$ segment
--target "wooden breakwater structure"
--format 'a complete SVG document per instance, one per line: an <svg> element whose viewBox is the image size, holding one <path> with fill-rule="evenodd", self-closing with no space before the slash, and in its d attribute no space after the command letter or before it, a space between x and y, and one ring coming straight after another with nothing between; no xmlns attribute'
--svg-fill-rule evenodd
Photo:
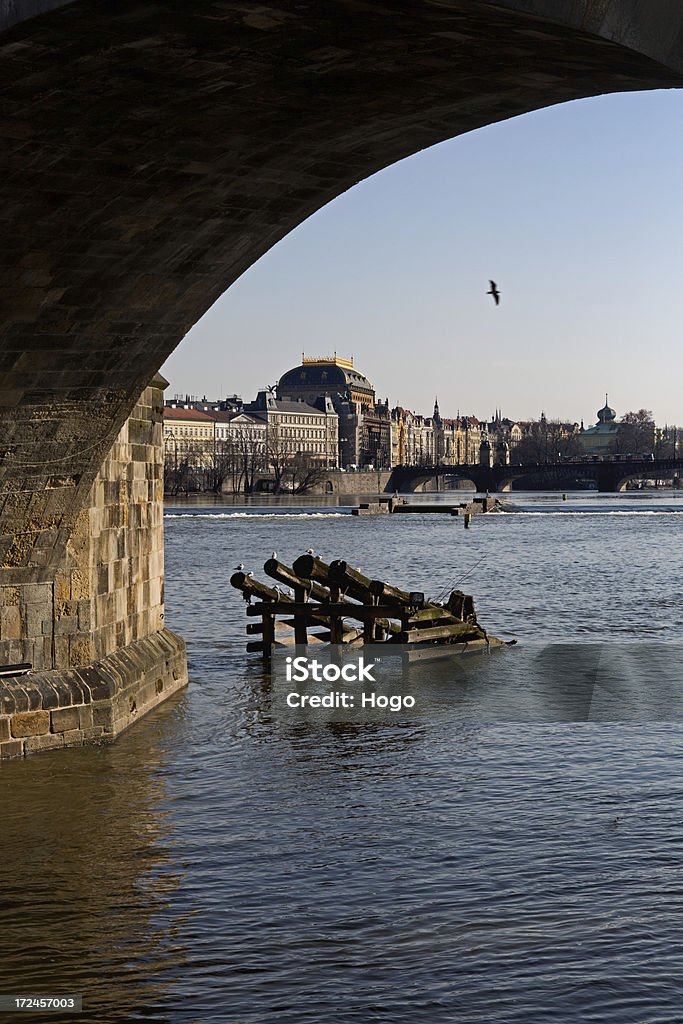
<svg viewBox="0 0 683 1024"><path fill-rule="evenodd" d="M360 503L357 508L352 509L352 515L358 516L384 514L423 514L427 513L444 514L460 517L465 516L479 515L502 510L502 505L498 498L489 496L480 498L476 498L469 502L462 502L456 505L451 505L447 503L410 503L404 498L394 496L389 498L379 497L377 501Z"/></svg>
<svg viewBox="0 0 683 1024"><path fill-rule="evenodd" d="M378 579L370 579L344 560L338 559L328 563L308 552L296 559L291 568L274 557L264 563L264 573L277 583L274 587L261 582L240 569L231 576L231 585L241 592L247 604L247 617L261 620L247 623L247 637L260 637L247 641L247 651L260 653L269 660L273 646L305 646L318 643L363 645L368 643L454 645L472 650L503 646L505 642L489 636L477 622L473 598L459 590L452 590L444 603L427 599L423 592L404 590Z"/></svg>

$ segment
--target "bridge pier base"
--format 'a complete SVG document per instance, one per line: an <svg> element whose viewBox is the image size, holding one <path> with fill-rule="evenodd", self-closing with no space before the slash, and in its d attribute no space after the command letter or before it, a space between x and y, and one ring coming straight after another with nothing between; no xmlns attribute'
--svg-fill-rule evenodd
<svg viewBox="0 0 683 1024"><path fill-rule="evenodd" d="M188 683L184 641L164 628L163 581L163 380L158 378L146 389L119 434L90 491L87 505L77 517L64 559L54 569L19 572L0 569L0 667L6 672L19 663L29 663L29 673L0 678L0 757L13 757L53 748L112 739L152 708Z"/></svg>

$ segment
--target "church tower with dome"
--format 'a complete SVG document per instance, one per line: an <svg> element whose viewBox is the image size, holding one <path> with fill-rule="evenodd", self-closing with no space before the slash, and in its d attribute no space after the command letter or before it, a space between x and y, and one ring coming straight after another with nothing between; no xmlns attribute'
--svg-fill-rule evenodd
<svg viewBox="0 0 683 1024"><path fill-rule="evenodd" d="M607 393L605 399L605 406L597 412L598 421L595 425L580 432L578 438L586 455L602 456L611 454L613 444L617 436L619 425L616 421L616 411L609 406Z"/></svg>

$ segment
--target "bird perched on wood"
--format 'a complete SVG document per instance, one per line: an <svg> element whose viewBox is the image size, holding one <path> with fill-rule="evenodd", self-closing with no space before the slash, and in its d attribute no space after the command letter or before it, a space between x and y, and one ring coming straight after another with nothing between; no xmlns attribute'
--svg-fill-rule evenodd
<svg viewBox="0 0 683 1024"><path fill-rule="evenodd" d="M306 554L313 556L315 555L314 549L310 548L308 550L307 548Z"/></svg>
<svg viewBox="0 0 683 1024"><path fill-rule="evenodd" d="M278 551L273 551L271 557L271 559L277 560L278 557L277 552Z"/></svg>
<svg viewBox="0 0 683 1024"><path fill-rule="evenodd" d="M500 299L500 293L495 282L492 280L490 280L490 290L485 294L490 294L493 298L496 305L499 305Z"/></svg>

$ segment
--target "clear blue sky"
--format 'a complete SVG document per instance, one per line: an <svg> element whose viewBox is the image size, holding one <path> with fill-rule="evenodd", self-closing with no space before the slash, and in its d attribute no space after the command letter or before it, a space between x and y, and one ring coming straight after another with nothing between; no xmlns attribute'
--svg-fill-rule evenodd
<svg viewBox="0 0 683 1024"><path fill-rule="evenodd" d="M353 355L355 364L374 383L378 396L428 415L438 394L442 415L470 413L486 418L499 406L510 418L559 417L593 423L606 391L618 414L643 407L652 409L658 423L683 423L683 187L683 89L600 97L549 108L461 136L394 165L354 187L301 225L242 276L197 324L162 369L171 385L167 393L240 394L247 400L299 362L301 353ZM502 297L498 309L487 294L489 277L497 281Z"/></svg>

